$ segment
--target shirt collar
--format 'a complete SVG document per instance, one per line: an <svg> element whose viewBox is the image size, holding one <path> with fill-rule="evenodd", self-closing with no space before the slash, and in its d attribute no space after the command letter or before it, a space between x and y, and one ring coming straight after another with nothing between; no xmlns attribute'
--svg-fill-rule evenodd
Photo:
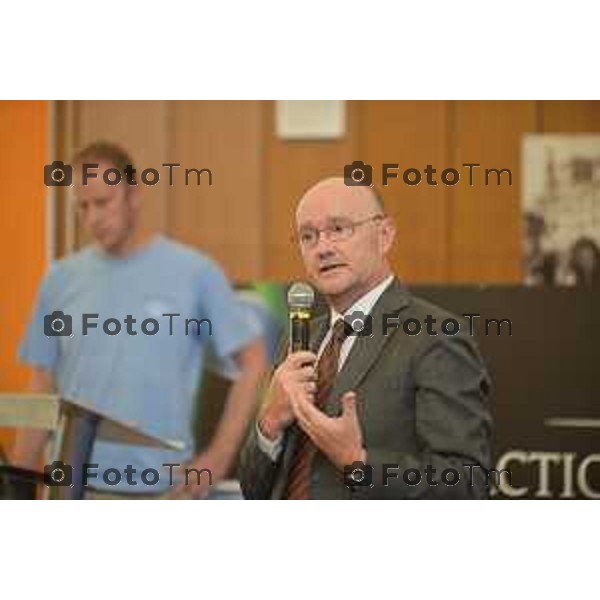
<svg viewBox="0 0 600 600"><path fill-rule="evenodd" d="M387 289L394 279L394 275L390 275L383 281L360 298L349 308L342 314L338 313L332 306L330 309L331 319L330 324L335 323L338 318L348 315L356 311L360 311L366 315L371 313L372 309L383 293Z"/></svg>

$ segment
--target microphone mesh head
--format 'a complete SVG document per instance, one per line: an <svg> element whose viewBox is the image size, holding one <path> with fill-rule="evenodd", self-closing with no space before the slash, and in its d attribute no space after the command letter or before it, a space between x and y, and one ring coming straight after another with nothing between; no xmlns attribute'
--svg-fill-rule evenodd
<svg viewBox="0 0 600 600"><path fill-rule="evenodd" d="M315 299L314 289L308 284L304 282L295 282L289 288L287 296L288 306L294 309L312 309Z"/></svg>

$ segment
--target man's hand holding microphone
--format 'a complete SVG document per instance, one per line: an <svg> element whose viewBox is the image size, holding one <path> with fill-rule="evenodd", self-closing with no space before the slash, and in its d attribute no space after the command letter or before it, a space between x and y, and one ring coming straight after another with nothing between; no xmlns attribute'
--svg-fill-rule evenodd
<svg viewBox="0 0 600 600"><path fill-rule="evenodd" d="M288 354L287 358L275 371L268 391L264 409L259 417L259 427L263 435L270 440L274 440L280 437L288 426L292 424L296 418L294 413L293 402L307 402L314 405L317 379L316 370L317 356L311 352L304 350Z"/></svg>
<svg viewBox="0 0 600 600"><path fill-rule="evenodd" d="M261 434L271 441L280 440L285 430L295 421L298 425L339 470L343 470L344 466L360 460L366 461L366 453L363 447L363 437L356 409L356 394L350 391L341 398L342 414L338 417L330 417L321 411L315 404L317 385L317 355L309 350L310 342L309 328L315 293L307 283L297 283L292 285L288 293L288 301L290 316L290 351L286 359L278 366L273 375L263 410L259 417L258 424Z"/></svg>

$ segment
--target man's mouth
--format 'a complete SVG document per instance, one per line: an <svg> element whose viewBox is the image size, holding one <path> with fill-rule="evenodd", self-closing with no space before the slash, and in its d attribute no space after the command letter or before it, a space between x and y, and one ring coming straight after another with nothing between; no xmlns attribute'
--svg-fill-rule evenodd
<svg viewBox="0 0 600 600"><path fill-rule="evenodd" d="M331 272L337 269L342 268L346 266L344 263L330 263L332 264L323 265L319 267L319 273L322 274Z"/></svg>

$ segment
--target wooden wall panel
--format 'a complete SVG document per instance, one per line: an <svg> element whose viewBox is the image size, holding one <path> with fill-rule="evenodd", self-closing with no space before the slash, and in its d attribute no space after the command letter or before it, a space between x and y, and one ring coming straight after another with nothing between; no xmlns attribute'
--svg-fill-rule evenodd
<svg viewBox="0 0 600 600"><path fill-rule="evenodd" d="M478 163L482 165L471 188L468 184L468 177L461 177L460 183L450 189L450 218L447 224L450 238L450 281L458 283L504 283L521 281L521 214L520 201L521 177L520 156L523 133L536 131L537 116L535 101L458 101L451 104L451 161L457 169L462 163ZM505 183L497 187L494 176L487 187L484 183L485 168L512 169L512 187Z"/></svg>
<svg viewBox="0 0 600 600"><path fill-rule="evenodd" d="M283 141L275 136L274 102L266 102L264 135L265 139L265 165L264 169L265 187L265 205L264 209L265 227L265 277L272 280L286 281L304 277L304 270L298 248L290 241L295 229L295 209L302 194L312 185L322 178L343 175L343 166L357 157L357 102L347 103L347 133L343 139L332 141Z"/></svg>
<svg viewBox="0 0 600 600"><path fill-rule="evenodd" d="M262 151L262 123L263 103L259 101L179 101L169 103L171 111L170 128L170 161L182 163L181 172L186 168L210 168L212 175L212 186L208 186L206 175L201 176L201 185L196 187L194 177L188 186L178 185L172 188L168 198L167 229L172 236L186 243L204 250L220 262L230 277L236 280L260 279L263 271L264 208L265 200L262 191L263 172Z"/></svg>
<svg viewBox="0 0 600 600"><path fill-rule="evenodd" d="M217 259L233 279L240 281L257 278L280 280L303 277L304 272L298 249L289 242L294 230L295 207L304 190L321 178L342 174L344 165L358 159L374 165L374 181L385 197L387 209L396 219L399 235L391 257L395 269L407 282L505 283L521 281L520 260L521 253L520 162L522 135L528 132L600 132L600 102L517 101L349 101L346 136L336 141L283 141L274 135L274 101L188 102L72 102L69 110L60 112L73 121L65 130L72 150L96 138L113 139L128 147L141 167L176 161L189 168L210 168L213 172L213 186L196 188L161 185L145 189L147 226L165 230L174 237L206 251ZM439 171L468 162L482 163L479 183L469 188L465 170L458 186L407 186L400 180L392 180L386 188L381 187L381 166L383 162L399 163L399 173L410 167L422 169L430 163ZM510 168L513 173L513 186L483 185L483 168Z"/></svg>
<svg viewBox="0 0 600 600"><path fill-rule="evenodd" d="M444 185L428 186L424 177L419 185L409 186L402 181L402 173L410 167L423 171L429 163L438 170L436 179L448 163L447 103L443 101L366 101L360 103L360 140L358 158L373 166L373 181L384 197L387 212L395 219L398 232L392 255L392 261L395 271L408 282L434 282L446 279L448 268L447 260L448 250L447 246L448 194ZM399 164L398 178L389 180L386 187L382 187L382 167L384 163Z"/></svg>
<svg viewBox="0 0 600 600"><path fill-rule="evenodd" d="M569 133L592 132L600 132L600 101L540 101L541 115L540 123L541 125L541 132L548 133Z"/></svg>

